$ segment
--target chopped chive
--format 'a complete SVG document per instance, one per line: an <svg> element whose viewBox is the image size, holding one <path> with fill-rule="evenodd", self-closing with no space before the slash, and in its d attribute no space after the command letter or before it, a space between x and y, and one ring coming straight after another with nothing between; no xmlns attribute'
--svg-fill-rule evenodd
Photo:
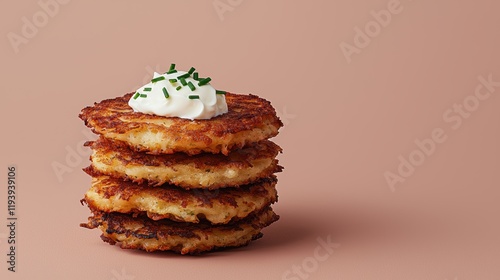
<svg viewBox="0 0 500 280"><path fill-rule="evenodd" d="M166 73L168 74L177 73L177 70L173 69L171 70L170 70Z"/></svg>
<svg viewBox="0 0 500 280"><path fill-rule="evenodd" d="M181 86L179 86L175 89L178 91L183 87Z"/></svg>
<svg viewBox="0 0 500 280"><path fill-rule="evenodd" d="M178 76L178 79L184 78L183 79L190 77L190 74L189 73L185 73L185 74Z"/></svg>
<svg viewBox="0 0 500 280"><path fill-rule="evenodd" d="M143 89L145 91L150 91L153 89L148 87Z"/></svg>
<svg viewBox="0 0 500 280"><path fill-rule="evenodd" d="M140 94L141 99L142 98L146 98L147 96L147 94Z"/></svg>
<svg viewBox="0 0 500 280"><path fill-rule="evenodd" d="M164 87L162 89L162 90L164 94L165 98L167 98L168 100L169 96L167 89Z"/></svg>
<svg viewBox="0 0 500 280"><path fill-rule="evenodd" d="M166 79L165 78L164 76L160 76L160 77L155 78L150 81L153 83Z"/></svg>
<svg viewBox="0 0 500 280"><path fill-rule="evenodd" d="M189 99L200 99L199 95L189 95L189 97L188 95Z"/></svg>
<svg viewBox="0 0 500 280"><path fill-rule="evenodd" d="M198 72L194 72L193 74L193 78L194 80L198 80L199 79L199 75Z"/></svg>
<svg viewBox="0 0 500 280"><path fill-rule="evenodd" d="M169 71L171 71L175 69L176 64L172 63L170 66Z"/></svg>
<svg viewBox="0 0 500 280"><path fill-rule="evenodd" d="M137 99L140 95L137 91L136 93L133 98L133 99Z"/></svg>
<svg viewBox="0 0 500 280"><path fill-rule="evenodd" d="M169 82L172 83L173 83L177 82L177 79L169 79Z"/></svg>
<svg viewBox="0 0 500 280"><path fill-rule="evenodd" d="M201 86L208 84L211 80L211 79L212 78L208 77L204 79L203 79L200 81L199 81L198 85Z"/></svg>
<svg viewBox="0 0 500 280"><path fill-rule="evenodd" d="M226 91L216 90L216 94L220 94L225 95L226 93Z"/></svg>
<svg viewBox="0 0 500 280"><path fill-rule="evenodd" d="M194 66L193 68L192 66L188 72L191 76L195 70Z"/></svg>
<svg viewBox="0 0 500 280"><path fill-rule="evenodd" d="M186 80L184 79L186 78L183 78L179 77L179 81L181 82L182 86L186 86L187 84Z"/></svg>
<svg viewBox="0 0 500 280"><path fill-rule="evenodd" d="M196 90L196 87L191 83L193 82L188 82L188 85L191 90L192 91Z"/></svg>

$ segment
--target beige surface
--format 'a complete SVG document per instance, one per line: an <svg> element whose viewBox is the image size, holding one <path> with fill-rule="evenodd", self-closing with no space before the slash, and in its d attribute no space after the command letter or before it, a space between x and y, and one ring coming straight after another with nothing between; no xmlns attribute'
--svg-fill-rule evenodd
<svg viewBox="0 0 500 280"><path fill-rule="evenodd" d="M500 237L499 211L500 117L500 86L488 98L484 87L479 89L481 99L476 106L473 96L480 76L500 81L499 1L402 1L399 7L386 0L292 1L214 1L236 5L219 17L211 1L94 1L74 1L64 5L20 47L17 55L6 36L10 32L21 33L24 16L30 20L43 9L34 1L5 1L0 4L1 17L0 66L2 76L0 109L2 130L1 165L17 164L19 190L18 273L7 273L5 261L0 266L1 279L217 279L301 279L374 279L439 280L500 279ZM286 152L279 158L286 171L278 175L280 200L274 208L282 219L264 231L265 237L246 248L197 257L124 251L100 242L98 234L78 227L88 217L88 210L78 203L89 186L90 178L79 169L86 166L89 153L79 146L90 136L77 116L81 108L101 99L113 97L135 89L150 77L152 69L166 70L171 62L176 62L179 69L195 66L202 74L213 77L213 85L221 89L258 94L272 101L287 125L275 140ZM391 190L384 177L385 172L397 173L400 154L407 160L411 153L419 166L402 172L408 177ZM367 23L374 37L368 42L358 35L358 48L348 61L341 50L342 41L353 45L357 27L364 28ZM378 30L369 11L389 8L394 12L388 25ZM472 112L462 117L448 110L465 100ZM429 156L417 151L416 140L433 137L434 148L426 141ZM0 220L5 221L6 209L5 186L2 182ZM315 249L328 238L341 246L330 250ZM0 253L6 255L5 227L0 227ZM66 166L67 173L57 176L52 166L56 162ZM0 172L0 181L5 182L6 172ZM301 274L293 274L304 263Z"/></svg>

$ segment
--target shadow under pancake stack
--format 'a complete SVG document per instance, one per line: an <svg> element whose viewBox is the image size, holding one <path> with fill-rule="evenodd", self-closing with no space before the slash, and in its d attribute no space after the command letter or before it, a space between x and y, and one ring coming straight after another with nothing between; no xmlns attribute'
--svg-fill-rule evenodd
<svg viewBox="0 0 500 280"><path fill-rule="evenodd" d="M279 219L270 206L277 201L276 174L282 170L276 158L282 149L268 139L277 135L282 124L270 102L256 96L226 93L228 113L206 120L193 120L144 114L133 111L127 104L132 94L99 102L82 110L80 117L100 138L85 144L92 149L91 165L84 169L92 178L91 186L81 201L93 212L86 223L80 225L86 228L99 228L102 232L101 239L111 244L118 244L121 248L151 251L172 251L184 254L197 254L223 248L243 246L262 236L261 230Z"/></svg>

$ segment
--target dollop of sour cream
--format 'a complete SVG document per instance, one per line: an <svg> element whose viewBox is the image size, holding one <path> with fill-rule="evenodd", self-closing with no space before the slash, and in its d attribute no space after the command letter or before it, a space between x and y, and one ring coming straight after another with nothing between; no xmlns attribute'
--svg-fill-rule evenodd
<svg viewBox="0 0 500 280"><path fill-rule="evenodd" d="M189 72L179 71L172 73L170 71L164 74L155 73L151 82L139 88L131 98L128 103L131 108L136 112L161 116L182 118L194 120L195 119L209 119L228 112L228 109L225 97L225 92L215 90L209 83L210 79L201 79L195 80Z"/></svg>

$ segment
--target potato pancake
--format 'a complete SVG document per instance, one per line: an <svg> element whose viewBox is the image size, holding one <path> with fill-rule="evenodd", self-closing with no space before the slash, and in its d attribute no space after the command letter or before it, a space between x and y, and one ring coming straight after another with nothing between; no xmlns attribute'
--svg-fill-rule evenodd
<svg viewBox="0 0 500 280"><path fill-rule="evenodd" d="M96 141L86 143L93 151L91 158L92 166L85 170L91 175L97 172L114 177L141 183L146 182L152 186L158 186L168 183L188 189L196 188L205 189L212 189L238 186L250 183L269 176L283 170L275 158L282 148L270 141L266 140L251 145L240 150L233 151L227 156L220 154L212 154L204 153L192 156L182 153L178 153L167 155L152 155L144 153L135 152L127 145L120 141L109 140L101 137Z"/></svg>
<svg viewBox="0 0 500 280"><path fill-rule="evenodd" d="M108 212L133 213L145 213L151 220L169 219L181 222L198 223L205 220L213 224L223 224L242 219L254 212L258 212L277 201L278 196L275 187L277 180L275 176L269 177L239 188L226 188L214 190L188 190L168 185L157 187L151 187L146 184L139 184L102 175L93 178L91 187L87 192L83 200L93 210Z"/></svg>
<svg viewBox="0 0 500 280"><path fill-rule="evenodd" d="M88 221L80 226L91 229L98 228L102 231L101 239L113 245L117 243L124 249L141 249L149 252L156 251L172 251L183 254L198 254L223 248L244 246L256 239L262 237L261 229L278 220L279 216L269 207L261 212L252 215L247 218L236 223L215 226L203 223L199 224L173 222L168 220L154 221L142 216L134 217L130 215L117 213L108 213L95 211Z"/></svg>
<svg viewBox="0 0 500 280"><path fill-rule="evenodd" d="M229 112L207 120L192 120L173 117L166 117L136 112L127 104L133 93L129 93L121 97L105 100L83 109L79 116L94 132L108 138L125 142L136 151L154 154L169 154L177 152L182 152L192 155L203 152L228 154L232 150L276 136L279 128L283 126L270 102L255 95L249 95L226 93L226 100Z"/></svg>

